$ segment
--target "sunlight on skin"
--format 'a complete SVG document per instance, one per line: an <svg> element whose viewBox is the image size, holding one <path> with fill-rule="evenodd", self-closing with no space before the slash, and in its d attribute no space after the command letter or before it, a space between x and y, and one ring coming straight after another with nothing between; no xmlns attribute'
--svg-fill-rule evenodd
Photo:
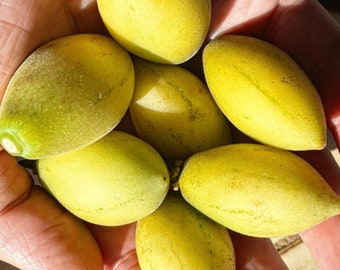
<svg viewBox="0 0 340 270"><path fill-rule="evenodd" d="M89 263L93 264L92 269L102 269L102 258L105 264L105 269L139 269L134 248L134 225L115 227L103 227L92 225L85 227L83 223L68 213L44 191L38 187L31 189L32 181L22 168L6 152L0 151L0 258L27 269L72 269L89 269ZM290 53L303 67L312 78L320 90L324 101L327 105L326 109L330 125L339 145L339 138L337 130L339 115L337 108L340 103L338 91L334 91L339 84L340 71L339 50L339 29L326 12L315 11L318 7L317 1L305 0L296 1L288 0L261 0L257 1L245 0L213 0L213 11L216 16L212 23L210 37L216 37L225 33L234 33L249 34L267 39ZM32 50L43 43L62 36L83 32L106 33L98 13L94 0L68 0L21 1L19 6L13 0L0 0L0 101L10 78L17 67ZM255 239L233 233L233 237L239 269L274 269L287 269L268 239ZM302 238L311 250L321 267L332 270L332 263L339 266L339 248L340 236L336 230L340 225L340 217L335 217L301 234ZM323 153L305 158L312 163L316 161L319 170L339 194L338 182L340 171Z"/></svg>
<svg viewBox="0 0 340 270"><path fill-rule="evenodd" d="M135 240L135 232L136 224L134 223L129 225L113 227L107 227L91 224L86 224L94 236L101 250L105 266L105 270L108 269L112 269L112 266L114 270L122 269L137 270L139 269L137 257L135 251L134 238ZM115 248L116 252L112 252L112 243L115 243Z"/></svg>
<svg viewBox="0 0 340 270"><path fill-rule="evenodd" d="M213 3L213 20L211 26L211 30L209 34L209 38L213 39L226 33L237 31L240 27L244 27L245 23L248 27L252 24L256 23L261 17L266 18L261 24L264 25L270 18L270 14L273 12L279 1L280 0L259 0L255 1L249 0L236 1L215 0ZM257 32L260 26L256 24Z"/></svg>
<svg viewBox="0 0 340 270"><path fill-rule="evenodd" d="M6 166L0 166L0 216L4 213L14 204L18 204L27 197L27 191L32 187L33 183L32 179L28 175L25 170L17 165L15 158L10 156L4 151L0 149L0 164L9 164Z"/></svg>
<svg viewBox="0 0 340 270"><path fill-rule="evenodd" d="M284 270L288 270L287 266L285 265L270 239L262 238L248 237L231 231L230 235L232 239L234 245L236 260L237 269L253 270L260 269L267 269ZM247 247L247 250L244 249Z"/></svg>
<svg viewBox="0 0 340 270"><path fill-rule="evenodd" d="M340 63L339 59L340 55L339 49L340 37L340 31L339 26L331 15L326 10L322 9L318 3L314 1L305 1L305 5L298 5L285 10L283 7L278 8L273 19L275 23L269 26L266 33L268 40L282 48L287 52L299 63L314 82L323 100L326 112L329 122L338 117L340 110L336 109L340 101L340 96L334 88L337 89L340 72Z"/></svg>
<svg viewBox="0 0 340 270"><path fill-rule="evenodd" d="M88 266L94 269L102 269L102 257L93 237L85 227L83 223L67 212L42 189L36 186L32 188L32 180L25 170L17 164L16 159L2 150L0 153L0 192L1 196L0 205L0 259L7 261L23 269L46 269L50 267L53 269L62 269L67 266L67 269L84 269Z"/></svg>
<svg viewBox="0 0 340 270"><path fill-rule="evenodd" d="M337 269L333 266L339 264L339 260L338 255L340 251L340 247L338 244L340 241L340 234L336 232L340 225L340 214L300 234L301 237L315 258L321 269ZM286 269L286 266L281 262L277 252L275 251L271 241L269 239L249 237L235 233L230 234L232 235L237 256L237 262L241 269L257 269L256 267L260 265L264 267L260 269ZM336 193L340 195L340 169L330 150L326 148L320 151L312 151L294 152L306 160L320 172L321 174L333 188ZM234 128L233 133L234 142L239 143L253 143L254 141L242 133L238 130ZM270 268L270 264L276 264L275 268ZM246 245L250 248L245 249Z"/></svg>
<svg viewBox="0 0 340 270"><path fill-rule="evenodd" d="M320 224L301 233L300 235L303 241L312 253L321 269L337 269L339 264L340 244L340 236L338 229L340 226L340 214L325 221ZM326 148L320 152L321 151L312 151L299 153L304 159L310 162L328 182L333 188L336 193L340 196L340 169L337 162L328 148Z"/></svg>
<svg viewBox="0 0 340 270"><path fill-rule="evenodd" d="M214 23L225 21L221 29L211 32L213 36L229 33L247 33L267 40L283 49L295 58L313 80L324 102L328 123L339 148L340 145L340 124L338 120L340 113L340 96L337 91L339 83L340 71L339 51L340 35L339 27L327 11L322 9L316 1L295 1L283 0L281 1L266 1L271 3L269 9L262 9L267 11L267 16L263 16L260 20L253 20L250 24L256 23L256 27L249 26L247 21L252 20L253 16L246 16L247 11L242 11L245 15L243 24L227 22L234 16L230 10L224 9L217 10L219 21ZM340 225L340 217L337 216L301 234L301 236L322 269L335 269L339 262L338 258L340 237L335 231ZM327 149L312 156L304 157L320 171L336 191L340 194L339 179L340 174L338 165L333 161L331 154ZM240 5L249 1L241 1Z"/></svg>
<svg viewBox="0 0 340 270"><path fill-rule="evenodd" d="M19 6L15 1L9 0L0 0L0 10L1 14L0 25L0 88L0 101L7 85L12 75L16 69L27 56L31 52L40 45L52 40L63 36L80 32L86 32L107 33L97 11L96 1L90 0L85 1L79 0L74 0L70 1L64 0L21 1ZM26 14L24 16L17 14ZM78 9L82 6L82 10Z"/></svg>
<svg viewBox="0 0 340 270"><path fill-rule="evenodd" d="M88 9L88 7L93 6L91 5L95 5L94 4L93 0L84 0L80 1L78 0L73 2L80 2L79 5L79 9L82 13L82 11Z"/></svg>
<svg viewBox="0 0 340 270"><path fill-rule="evenodd" d="M339 259L335 260L333 259L339 257L340 252L340 248L339 244L340 240L339 232L340 220L340 216L338 215L320 224L316 227L299 234L306 246L310 248L311 254L315 257L317 262L320 269L338 269L339 265Z"/></svg>
<svg viewBox="0 0 340 270"><path fill-rule="evenodd" d="M330 120L330 122L329 126L333 127L332 128L333 134L337 143L337 146L340 150L340 106L339 109L339 113L337 115L339 116L336 116Z"/></svg>
<svg viewBox="0 0 340 270"><path fill-rule="evenodd" d="M340 53L339 49L340 37L340 30L339 26L325 9L315 13L315 10L318 4L312 1L305 1L309 3L303 8L291 9L279 18L285 18L288 22L284 27L278 23L270 29L271 37L271 41L282 47L296 59L310 76L318 89L324 105L329 127L337 144L340 148L340 124L337 120L339 119L340 111L339 107L340 101L340 96L338 92L338 88L340 75ZM340 261L338 254L340 253L340 235L337 228L340 228L340 216L338 215L300 234L302 239L311 252L321 269L337 269ZM340 169L329 150L326 149L320 152L301 153L303 157L313 165L324 177L340 196ZM303 39L297 33L304 33ZM300 22L302 17L304 23ZM300 15L300 21L297 19ZM292 38L283 38L288 36Z"/></svg>

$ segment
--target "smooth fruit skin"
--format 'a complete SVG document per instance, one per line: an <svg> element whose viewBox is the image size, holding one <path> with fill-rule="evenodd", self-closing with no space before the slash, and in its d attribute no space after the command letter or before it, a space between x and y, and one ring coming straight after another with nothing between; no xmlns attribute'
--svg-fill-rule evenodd
<svg viewBox="0 0 340 270"><path fill-rule="evenodd" d="M133 64L128 53L111 38L99 35L89 34L82 34L69 36L55 40L35 50L20 66L10 81L0 108L0 143L10 154L30 159L39 159L61 154L81 148L101 138L113 129L120 121L126 112L132 97L134 85L134 73Z"/></svg>
<svg viewBox="0 0 340 270"><path fill-rule="evenodd" d="M100 14L109 32L121 45L134 54L145 59L156 62L172 64L179 64L184 62L193 56L199 49L203 43L207 34L209 28L211 15L211 5L210 0L183 0L179 1L157 0L126 0L122 1L112 0L99 0L97 1Z"/></svg>
<svg viewBox="0 0 340 270"><path fill-rule="evenodd" d="M205 84L194 75L188 71L178 66L158 64L138 59L134 59L135 73L135 88L133 97L129 109L133 123L139 136L152 145L158 150L161 155L167 159L185 159L197 152L218 146L231 143L231 134L228 121L217 106Z"/></svg>
<svg viewBox="0 0 340 270"><path fill-rule="evenodd" d="M230 270L235 269L235 258L233 246L227 230L222 226L214 222L192 207L181 197L169 194L160 207L153 213L137 222L136 235L136 250L140 266L142 270L160 269L165 270L194 270L198 269L203 270Z"/></svg>
<svg viewBox="0 0 340 270"><path fill-rule="evenodd" d="M316 170L310 164L291 152L259 144L233 144L201 152L188 159L179 178L179 186L184 198L198 210L230 229L246 235L261 237L278 237L298 233L315 225L340 212L340 199Z"/></svg>
<svg viewBox="0 0 340 270"><path fill-rule="evenodd" d="M261 40L246 36L227 35L210 42L203 50L203 63L206 80L209 88L217 104L230 121L241 131L259 142L288 150L313 150L325 148L326 140L326 122L323 107L319 96L313 84L304 72L293 59L280 49L271 44Z"/></svg>
<svg viewBox="0 0 340 270"><path fill-rule="evenodd" d="M50 158L39 160L36 165L42 183L59 202L72 213L82 219L95 224L114 226L131 223L153 212L163 201L169 189L169 174L165 163L161 156L148 144L136 137L120 131L113 131L100 140L80 150Z"/></svg>

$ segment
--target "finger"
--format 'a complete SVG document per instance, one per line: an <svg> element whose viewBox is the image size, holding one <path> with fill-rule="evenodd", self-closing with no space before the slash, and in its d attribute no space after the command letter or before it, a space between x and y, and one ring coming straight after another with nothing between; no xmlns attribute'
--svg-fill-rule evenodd
<svg viewBox="0 0 340 270"><path fill-rule="evenodd" d="M87 226L94 236L101 250L103 257L105 269L113 269L118 270L120 269L139 270L138 260L135 249L135 231L136 227L134 223L128 225L111 227L111 226L106 227L92 224L88 224Z"/></svg>
<svg viewBox="0 0 340 270"><path fill-rule="evenodd" d="M309 151L295 152L313 166L323 177L337 194L340 195L340 169L338 164L336 160L329 147L324 148L324 149L316 151Z"/></svg>
<svg viewBox="0 0 340 270"><path fill-rule="evenodd" d="M302 239L311 252L316 261L321 268L322 269L337 269L336 266L339 265L340 261L338 254L340 254L340 232L338 229L340 226L340 214L300 234ZM340 169L336 160L328 147L320 151L312 151L294 152L303 158L319 171L320 173L333 189L336 193L340 195ZM238 252L239 259L243 262L242 265L245 265L247 261L251 257L262 256L266 256L265 251L261 255L261 248L248 251L247 250ZM243 142L252 142L249 138L235 128L233 128L233 138L236 143ZM246 246L247 244L237 243L235 239L235 244L242 247ZM247 252L251 252L251 255L247 255ZM246 269L257 269L255 268L243 268ZM244 241L249 240L250 239L244 239ZM254 253L258 250L258 254Z"/></svg>
<svg viewBox="0 0 340 270"><path fill-rule="evenodd" d="M282 48L294 58L302 67L311 78L317 88L323 102L328 126L333 134L339 149L340 146L340 97L338 89L340 81L340 26L328 12L316 1L306 0L294 1L294 4L288 7L289 1L280 1L280 5L276 10L272 17L272 22L266 31L266 36L270 42Z"/></svg>
<svg viewBox="0 0 340 270"><path fill-rule="evenodd" d="M340 222L340 216L336 216L304 232L300 233L301 238L311 252L317 263L320 269L338 269L340 261L339 257L340 251L340 236L339 232Z"/></svg>
<svg viewBox="0 0 340 270"><path fill-rule="evenodd" d="M33 183L33 181L22 167L17 166L15 158L11 156L7 153L4 150L0 149L0 209L0 213L4 212L14 204L18 204L28 196L28 193Z"/></svg>
<svg viewBox="0 0 340 270"><path fill-rule="evenodd" d="M209 34L209 38L212 39L227 33L234 33L252 35L258 34L264 31L265 28L270 21L272 13L273 13L279 1L280 0L257 0L259 1L245 0L230 1L220 0L212 0L212 19Z"/></svg>
<svg viewBox="0 0 340 270"><path fill-rule="evenodd" d="M32 181L25 171L17 164L16 160L4 151L0 151L0 199L0 259L8 262L22 269L102 269L102 260L100 251L94 239L83 223L67 212L42 189L36 186L31 188Z"/></svg>
<svg viewBox="0 0 340 270"><path fill-rule="evenodd" d="M105 227L89 224L88 226L95 237L101 249L103 256L106 269L134 269L138 270L139 268L136 254L134 241L135 239L135 224L116 227ZM287 269L287 268L281 257L280 257L270 239L258 238L250 237L231 232L231 235L235 250L237 269Z"/></svg>
<svg viewBox="0 0 340 270"><path fill-rule="evenodd" d="M65 22L68 20L65 14L63 19L62 16L57 10L56 4L51 4L52 1L21 1L19 5L16 1L6 0L0 1L0 12L1 16L0 25L1 32L0 45L0 100L1 100L7 84L17 67L30 52L39 45L44 42L58 36L67 34L73 31L72 24ZM52 22L50 22L54 19L62 20L59 27L54 26Z"/></svg>
<svg viewBox="0 0 340 270"><path fill-rule="evenodd" d="M281 48L289 54L297 61L310 77L315 85L322 99L325 110L327 120L327 124L332 133L339 148L340 148L340 96L338 92L338 87L340 79L340 26L328 12L315 0L284 0L278 1L274 0L252 1L247 0L231 1L225 1L213 0L213 14L216 13L216 19L213 18L210 31L210 38L215 38L226 33L245 34L252 35L266 40Z"/></svg>
<svg viewBox="0 0 340 270"><path fill-rule="evenodd" d="M264 238L250 237L233 232L230 233L232 239L235 251L236 259L236 265L237 269L247 270L266 269L272 269L279 270L288 269L284 262L276 250L273 244L270 239Z"/></svg>
<svg viewBox="0 0 340 270"><path fill-rule="evenodd" d="M97 1L95 0L65 0L66 3L69 9L75 25L77 33L96 33L106 35L108 35L108 33L101 18L98 10Z"/></svg>
<svg viewBox="0 0 340 270"><path fill-rule="evenodd" d="M11 77L16 69L27 56L31 52L37 47L51 40L67 35L85 32L94 32L102 34L106 32L98 12L95 0L72 0L56 1L52 0L36 1L21 1L19 5L17 1L7 0L2 0L0 3L0 12L1 16L0 25L0 101L1 101L7 85Z"/></svg>
<svg viewBox="0 0 340 270"><path fill-rule="evenodd" d="M340 227L340 214L327 220L312 228L301 233L300 236L311 252L321 269L337 269L340 263L339 253L340 255L340 232L338 228ZM336 193L340 195L340 169L330 150L327 148L321 151L313 151L300 153L301 156L316 168L332 187Z"/></svg>

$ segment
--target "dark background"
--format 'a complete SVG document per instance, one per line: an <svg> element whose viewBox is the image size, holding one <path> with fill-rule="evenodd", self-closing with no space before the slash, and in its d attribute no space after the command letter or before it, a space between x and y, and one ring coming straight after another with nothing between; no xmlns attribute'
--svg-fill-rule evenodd
<svg viewBox="0 0 340 270"><path fill-rule="evenodd" d="M325 7L332 10L339 11L340 11L340 0L319 0L320 3Z"/></svg>

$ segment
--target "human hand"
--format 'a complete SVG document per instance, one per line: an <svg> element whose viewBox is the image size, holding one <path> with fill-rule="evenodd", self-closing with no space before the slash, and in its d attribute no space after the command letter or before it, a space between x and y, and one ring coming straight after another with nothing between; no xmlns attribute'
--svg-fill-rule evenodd
<svg viewBox="0 0 340 270"><path fill-rule="evenodd" d="M328 127L332 134L339 150L340 148L340 97L339 93L340 71L340 27L328 13L317 1L302 0L264 1L231 1L215 0L213 6L215 10L215 18L213 22L211 36L216 37L228 33L246 34L262 38L279 47L292 56L306 72L312 80L320 95L324 106ZM312 253L321 269L337 269L340 261L336 254L340 254L340 235L337 229L340 224L340 216L336 216L300 234L302 239ZM328 148L323 150L298 153L312 164L324 177L338 194L340 194L340 188L338 180L340 175L340 169ZM238 259L240 269L256 269L255 265L260 262L254 256L250 255L242 249L238 250L238 246L243 244L238 241L234 241L237 255L247 257ZM261 258L262 262L270 259L264 254ZM270 269L270 261L265 269ZM248 261L249 265L242 263ZM277 266L271 269L279 269Z"/></svg>
<svg viewBox="0 0 340 270"><path fill-rule="evenodd" d="M89 227L67 212L42 189L38 186L34 186L31 177L17 163L15 159L2 150L0 156L0 259L6 261L23 269L103 269L103 262L107 266L114 264L119 268L123 259L126 267L132 269L128 256L133 248L133 225L111 228L107 234L107 228ZM19 1L5 0L0 2L0 48L0 101L4 93L6 86L15 70L28 54L37 47L51 40L67 35L84 32L107 33L98 14L95 1L83 1L79 0L65 1L46 0L42 1Z"/></svg>
<svg viewBox="0 0 340 270"><path fill-rule="evenodd" d="M105 227L83 223L67 212L42 189L32 185L32 181L22 168L18 166L14 158L1 150L0 160L0 258L9 262L23 269L102 269L104 264L105 269L139 269L134 249L134 225L118 227ZM324 102L328 123L339 146L340 130L336 128L339 117L336 107L340 102L335 90L339 79L339 45L340 32L339 27L315 1L280 1L276 0L258 1L241 0L235 1L214 0L213 4L214 12L210 37L214 37L227 33L249 34L265 39L285 50L294 57L313 80ZM16 68L33 49L48 41L65 35L86 32L105 33L105 29L101 23L94 0L34 1L23 1L18 4L10 0L0 1L1 27L0 50L0 99L11 76ZM232 233L237 259L237 269L287 269L269 240L252 238ZM334 269L338 262L340 235L335 229L340 223L340 217L335 217L301 234L302 238L312 251L321 267L327 269ZM325 177L339 194L340 190L335 180L340 174L339 170L328 150L303 154Z"/></svg>

